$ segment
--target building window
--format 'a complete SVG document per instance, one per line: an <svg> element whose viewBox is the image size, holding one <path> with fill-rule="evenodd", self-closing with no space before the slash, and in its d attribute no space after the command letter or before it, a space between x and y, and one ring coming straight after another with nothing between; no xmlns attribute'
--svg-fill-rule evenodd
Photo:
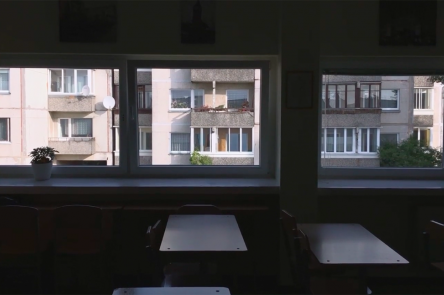
<svg viewBox="0 0 444 295"><path fill-rule="evenodd" d="M8 92L9 90L9 79L10 73L9 69L0 69L0 92Z"/></svg>
<svg viewBox="0 0 444 295"><path fill-rule="evenodd" d="M0 142L10 142L10 119L8 118L0 118Z"/></svg>
<svg viewBox="0 0 444 295"><path fill-rule="evenodd" d="M353 143L355 142L355 128L324 128L321 133L321 151L323 152L325 151L331 153L350 153L355 152L355 147Z"/></svg>
<svg viewBox="0 0 444 295"><path fill-rule="evenodd" d="M248 90L244 89L240 89L242 90L227 90L227 108L232 109L237 109L242 108L245 104L249 102L248 99Z"/></svg>
<svg viewBox="0 0 444 295"><path fill-rule="evenodd" d="M78 93L82 92L83 86L88 85L90 89L90 92L92 92L91 74L91 70L81 69L50 69L50 93Z"/></svg>
<svg viewBox="0 0 444 295"><path fill-rule="evenodd" d="M190 152L190 133L171 133L171 152Z"/></svg>
<svg viewBox="0 0 444 295"><path fill-rule="evenodd" d="M203 152L215 153L220 152L245 152L249 153L253 152L253 144L252 128L214 128L192 128L192 131L194 139L193 144L195 150Z"/></svg>
<svg viewBox="0 0 444 295"><path fill-rule="evenodd" d="M377 128L360 128L359 131L359 143L358 141L359 148L359 152L364 153L376 153L379 146L379 129Z"/></svg>
<svg viewBox="0 0 444 295"><path fill-rule="evenodd" d="M385 90L381 90L381 108L384 110L399 110L399 89L395 89L391 90L383 89Z"/></svg>
<svg viewBox="0 0 444 295"><path fill-rule="evenodd" d="M139 128L139 141L140 147L139 145L139 150L147 151L151 151L152 149L152 135L151 128Z"/></svg>
<svg viewBox="0 0 444 295"><path fill-rule="evenodd" d="M356 92L356 86L353 84L342 84L344 85L336 84L324 84L322 88L322 106L324 109L326 104L328 108L355 108ZM327 98L325 97L327 92Z"/></svg>
<svg viewBox="0 0 444 295"><path fill-rule="evenodd" d="M416 139L417 138L421 146L430 146L431 144L431 137L432 131L431 133L431 128L414 128L413 135Z"/></svg>
<svg viewBox="0 0 444 295"><path fill-rule="evenodd" d="M186 90L182 89L171 89L171 109L181 109L198 108L204 106L204 91L200 89L188 89Z"/></svg>
<svg viewBox="0 0 444 295"><path fill-rule="evenodd" d="M380 90L380 84L367 84L361 83L360 88L361 102L361 108L378 108L379 106Z"/></svg>
<svg viewBox="0 0 444 295"><path fill-rule="evenodd" d="M394 144L398 143L398 135L397 133L393 133L391 134L388 133L384 134L380 134L380 142L381 144L388 143L394 143Z"/></svg>
<svg viewBox="0 0 444 295"><path fill-rule="evenodd" d="M415 88L414 91L414 109L432 109L432 101L433 89L431 88Z"/></svg>
<svg viewBox="0 0 444 295"><path fill-rule="evenodd" d="M139 85L138 88L138 108L139 110L144 109L144 110L148 109L152 109L152 91L148 91L146 85Z"/></svg>
<svg viewBox="0 0 444 295"><path fill-rule="evenodd" d="M66 138L73 137L92 137L92 118L64 118L59 120L60 124L60 137Z"/></svg>

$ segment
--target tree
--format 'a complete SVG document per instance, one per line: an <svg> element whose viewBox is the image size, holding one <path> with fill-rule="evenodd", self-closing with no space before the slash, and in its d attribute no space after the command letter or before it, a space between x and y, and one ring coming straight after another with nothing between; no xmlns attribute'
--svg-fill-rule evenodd
<svg viewBox="0 0 444 295"><path fill-rule="evenodd" d="M436 167L441 165L442 157L442 152L438 149L422 145L419 140L412 135L410 137L400 142L401 143L387 142L381 143L378 152L381 167L404 167L417 168Z"/></svg>
<svg viewBox="0 0 444 295"><path fill-rule="evenodd" d="M444 76L430 76L428 79L428 81L438 83L443 83L444 81Z"/></svg>
<svg viewBox="0 0 444 295"><path fill-rule="evenodd" d="M196 150L194 150L190 158L190 161L192 165L212 165L212 160L209 156L203 155L202 155Z"/></svg>

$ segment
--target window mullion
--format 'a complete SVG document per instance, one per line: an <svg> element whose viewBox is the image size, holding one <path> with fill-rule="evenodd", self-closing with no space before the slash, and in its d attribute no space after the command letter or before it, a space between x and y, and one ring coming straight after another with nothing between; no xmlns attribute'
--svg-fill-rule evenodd
<svg viewBox="0 0 444 295"><path fill-rule="evenodd" d="M239 139L240 145L240 151L238 152L242 152L242 136L243 138L242 133L242 128L238 128L240 129L240 141Z"/></svg>
<svg viewBox="0 0 444 295"><path fill-rule="evenodd" d="M367 147L366 151L369 152L370 152L370 128L367 128Z"/></svg>
<svg viewBox="0 0 444 295"><path fill-rule="evenodd" d="M61 76L62 79L61 80L62 86L61 84L61 89L62 91L60 92L65 93L64 88L64 71L62 68L61 73L62 78Z"/></svg>
<svg viewBox="0 0 444 295"><path fill-rule="evenodd" d="M74 90L73 88L74 92L74 93L78 93L79 92L77 88L77 71L78 70L74 69Z"/></svg>
<svg viewBox="0 0 444 295"><path fill-rule="evenodd" d="M231 152L231 131L230 133L231 129L232 128L228 128L228 149L227 147L228 152Z"/></svg>
<svg viewBox="0 0 444 295"><path fill-rule="evenodd" d="M333 145L334 149L333 147L333 152L336 153L336 142L337 130L338 129L334 128Z"/></svg>

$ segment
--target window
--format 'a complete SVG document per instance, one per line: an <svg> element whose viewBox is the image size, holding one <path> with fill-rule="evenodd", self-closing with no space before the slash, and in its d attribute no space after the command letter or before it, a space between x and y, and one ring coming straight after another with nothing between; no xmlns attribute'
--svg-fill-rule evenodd
<svg viewBox="0 0 444 295"><path fill-rule="evenodd" d="M171 133L171 151L172 153L177 152L185 152L189 153L190 151L190 133Z"/></svg>
<svg viewBox="0 0 444 295"><path fill-rule="evenodd" d="M380 84L370 84L362 83L360 84L361 104L361 108L378 108L379 106L380 90Z"/></svg>
<svg viewBox="0 0 444 295"><path fill-rule="evenodd" d="M49 69L50 75L50 93L78 93L82 92L82 88L86 85L90 87L90 92L92 92L91 74L91 70L81 69Z"/></svg>
<svg viewBox="0 0 444 295"><path fill-rule="evenodd" d="M152 139L151 128L139 128L140 132L139 133L139 141L140 147L138 148L142 151L151 151L152 149Z"/></svg>
<svg viewBox="0 0 444 295"><path fill-rule="evenodd" d="M419 142L421 146L431 146L431 141L432 143L431 136L432 132L431 128L415 128L413 132L413 136L418 139Z"/></svg>
<svg viewBox="0 0 444 295"><path fill-rule="evenodd" d="M322 106L324 109L326 104L330 108L355 108L356 92L356 86L353 84L339 85L341 84L324 84L322 88ZM325 96L327 92L327 98ZM325 100L327 99L327 102Z"/></svg>
<svg viewBox="0 0 444 295"><path fill-rule="evenodd" d="M325 151L331 153L350 153L355 152L355 148L354 144L355 140L355 130L357 129L351 128L327 128L322 130L321 137L321 151ZM324 139L324 131L326 137Z"/></svg>
<svg viewBox="0 0 444 295"><path fill-rule="evenodd" d="M248 99L248 90L227 90L227 108L232 109L238 109L243 107L243 106L249 102Z"/></svg>
<svg viewBox="0 0 444 295"><path fill-rule="evenodd" d="M392 134L385 133L387 134L381 133L380 136L380 142L381 144L386 143L398 143L398 136L400 136L396 133Z"/></svg>
<svg viewBox="0 0 444 295"><path fill-rule="evenodd" d="M395 89L391 90L384 89L382 90L381 91L381 108L384 110L398 110L399 108L399 89Z"/></svg>
<svg viewBox="0 0 444 295"><path fill-rule="evenodd" d="M10 140L10 119L8 118L0 118L0 142L9 142Z"/></svg>
<svg viewBox="0 0 444 295"><path fill-rule="evenodd" d="M9 69L0 69L0 92L8 92L9 90L9 78L10 74Z"/></svg>
<svg viewBox="0 0 444 295"><path fill-rule="evenodd" d="M235 152L240 153L249 153L253 152L253 145L252 128L191 128L194 135L194 150L200 151L204 153L210 153L227 152L231 153Z"/></svg>
<svg viewBox="0 0 444 295"><path fill-rule="evenodd" d="M171 89L171 109L180 109L199 108L203 106L204 91L199 89L190 89L186 90L178 89Z"/></svg>
<svg viewBox="0 0 444 295"><path fill-rule="evenodd" d="M139 85L138 88L138 104L139 110L148 110L152 109L152 92L148 90L148 86L144 85Z"/></svg>
<svg viewBox="0 0 444 295"><path fill-rule="evenodd" d="M429 88L415 88L414 91L414 108L417 109L432 109L432 99L433 89Z"/></svg>
<svg viewBox="0 0 444 295"><path fill-rule="evenodd" d="M60 137L66 138L73 137L92 137L92 119L88 118L64 118L59 120L60 124Z"/></svg>
<svg viewBox="0 0 444 295"><path fill-rule="evenodd" d="M359 131L359 138L360 142L358 144L359 148L359 152L366 153L376 153L379 146L379 130L376 128L360 128Z"/></svg>

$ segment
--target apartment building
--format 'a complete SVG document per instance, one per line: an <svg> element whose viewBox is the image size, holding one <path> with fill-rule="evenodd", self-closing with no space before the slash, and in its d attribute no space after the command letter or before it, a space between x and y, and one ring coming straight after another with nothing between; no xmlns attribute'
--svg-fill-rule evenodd
<svg viewBox="0 0 444 295"><path fill-rule="evenodd" d="M442 148L442 84L429 82L427 76L347 76L324 75L322 90L322 122L321 145L321 166L355 167L379 167L378 148L383 141L401 142L413 133L423 144L437 148Z"/></svg>

